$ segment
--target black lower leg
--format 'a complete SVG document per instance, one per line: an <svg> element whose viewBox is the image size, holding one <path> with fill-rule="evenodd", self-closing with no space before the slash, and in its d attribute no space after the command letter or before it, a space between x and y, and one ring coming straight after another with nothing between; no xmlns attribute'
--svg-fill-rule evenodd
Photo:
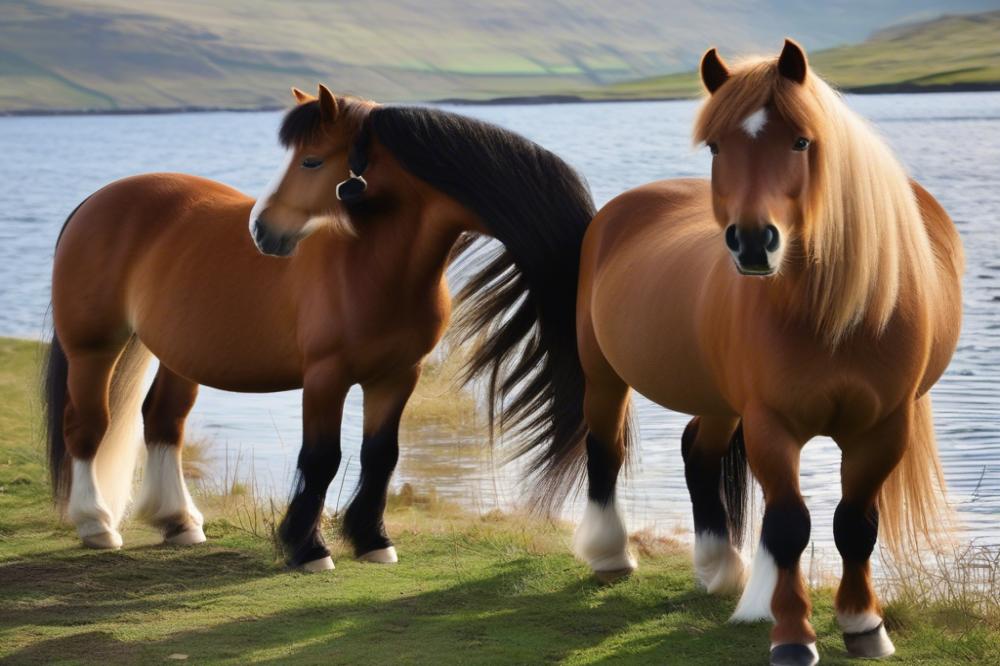
<svg viewBox="0 0 1000 666"><path fill-rule="evenodd" d="M588 485L588 498L593 501L603 506L613 501L618 474L623 462L621 454L616 451L614 447L599 441L592 433L588 433L586 440Z"/></svg>
<svg viewBox="0 0 1000 666"><path fill-rule="evenodd" d="M860 505L841 500L836 510L833 523L835 543L844 561L848 563L863 565L869 560L876 544L878 532L878 512L876 506L866 509Z"/></svg>
<svg viewBox="0 0 1000 666"><path fill-rule="evenodd" d="M722 500L721 490L722 468L722 457L704 453L693 448L698 432L699 419L693 419L686 428L682 436L682 455L685 465L685 477L692 504L695 534L713 534L725 540L729 539L726 509Z"/></svg>
<svg viewBox="0 0 1000 666"><path fill-rule="evenodd" d="M811 519L807 508L800 498L766 504L761 533L761 544L773 558L779 569L791 569L797 566L801 555L808 544L811 531Z"/></svg>
<svg viewBox="0 0 1000 666"><path fill-rule="evenodd" d="M393 545L384 528L383 516L386 504L388 484L398 460L398 421L394 421L373 434L364 436L361 449L361 476L358 489L343 517L343 532L354 548L356 556Z"/></svg>
<svg viewBox="0 0 1000 666"><path fill-rule="evenodd" d="M300 451L294 493L286 514L279 528L279 534L286 553L287 562L291 566L296 566L326 557L330 555L321 533L320 523L327 490L339 467L341 456L339 439L328 441L306 443Z"/></svg>

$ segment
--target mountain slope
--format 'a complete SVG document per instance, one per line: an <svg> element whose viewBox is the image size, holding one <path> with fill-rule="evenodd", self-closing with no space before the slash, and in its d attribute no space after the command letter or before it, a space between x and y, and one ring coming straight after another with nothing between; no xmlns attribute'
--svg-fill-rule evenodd
<svg viewBox="0 0 1000 666"><path fill-rule="evenodd" d="M829 81L843 89L858 91L912 91L946 89L1000 89L1000 10L972 15L944 16L933 20L896 27L876 32L864 43L819 51L810 54L810 64ZM696 71L682 73L621 83L586 93L587 97L616 98L684 97L700 94L701 88Z"/></svg>
<svg viewBox="0 0 1000 666"><path fill-rule="evenodd" d="M0 15L0 110L131 109L205 107L249 108L286 104L289 85L313 87L320 79L337 88L384 100L421 100L452 96L476 98L585 89L692 67L708 42L722 44L732 51L772 49L786 33L794 35L812 49L856 41L876 27L939 12L943 6L958 11L997 5L996 0L888 0L878 3L850 0L808 6L791 0L673 0L619 0L613 4L600 0L372 0L299 0L281 3L264 0L165 0L137 3L132 0L5 0Z"/></svg>

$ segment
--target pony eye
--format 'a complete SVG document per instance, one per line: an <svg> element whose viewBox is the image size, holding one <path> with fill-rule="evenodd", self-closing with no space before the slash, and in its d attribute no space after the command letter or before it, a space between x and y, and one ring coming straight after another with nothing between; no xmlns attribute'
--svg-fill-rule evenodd
<svg viewBox="0 0 1000 666"><path fill-rule="evenodd" d="M801 152L807 149L811 143L809 139L803 137L799 137L793 145L793 150Z"/></svg>
<svg viewBox="0 0 1000 666"><path fill-rule="evenodd" d="M717 143L712 142L708 144L709 149L712 155L715 156L719 154L719 148Z"/></svg>
<svg viewBox="0 0 1000 666"><path fill-rule="evenodd" d="M322 166L323 160L319 158L313 157L305 157L301 163L301 166L306 169L316 169Z"/></svg>

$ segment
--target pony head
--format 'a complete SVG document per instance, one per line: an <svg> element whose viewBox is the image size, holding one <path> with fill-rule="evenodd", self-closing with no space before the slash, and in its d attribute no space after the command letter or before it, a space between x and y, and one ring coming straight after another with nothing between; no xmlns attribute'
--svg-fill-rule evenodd
<svg viewBox="0 0 1000 666"><path fill-rule="evenodd" d="M352 171L350 155L368 112L375 105L357 99L334 96L326 86L320 85L316 98L293 87L292 91L298 104L285 115L279 134L280 141L288 151L287 163L256 202L250 214L250 231L259 252L276 256L286 256L292 253L301 239L318 230L325 229L347 235L356 235L344 205L363 196L366 182Z"/></svg>
<svg viewBox="0 0 1000 666"><path fill-rule="evenodd" d="M884 329L895 308L904 272L919 283L936 265L908 174L872 126L846 106L843 98L810 69L803 48L787 39L779 57L752 59L729 68L713 48L704 55L700 73L708 94L694 126L695 142L707 144L714 155L712 170L712 200L714 216L724 231L721 235L740 273L765 276L785 272L797 307L806 309L818 333L834 345L856 326L863 323L876 333Z"/></svg>
<svg viewBox="0 0 1000 666"><path fill-rule="evenodd" d="M731 71L713 48L704 55L701 64L702 81L710 94L698 120L696 139L707 144L713 154L712 195L714 216L725 231L724 239L739 271L747 275L767 276L777 272L792 241L805 233L807 198L813 167L811 152L814 144L821 140L816 114L810 107L807 82L810 75L805 54L797 44L787 39L780 57L748 64Z"/></svg>

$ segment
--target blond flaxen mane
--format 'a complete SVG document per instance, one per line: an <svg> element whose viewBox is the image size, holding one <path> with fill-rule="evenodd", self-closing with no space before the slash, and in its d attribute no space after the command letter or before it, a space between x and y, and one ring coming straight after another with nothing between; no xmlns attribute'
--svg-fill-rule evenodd
<svg viewBox="0 0 1000 666"><path fill-rule="evenodd" d="M694 140L705 144L738 127L749 115L765 106L810 138L810 189L805 208L805 223L801 241L808 262L800 302L806 303L818 333L834 346L860 324L877 334L885 328L896 306L902 286L932 290L934 257L909 177L885 142L865 120L849 109L840 95L810 70L802 84L781 76L775 58L747 60L734 68L725 83L705 101L695 123Z"/></svg>

